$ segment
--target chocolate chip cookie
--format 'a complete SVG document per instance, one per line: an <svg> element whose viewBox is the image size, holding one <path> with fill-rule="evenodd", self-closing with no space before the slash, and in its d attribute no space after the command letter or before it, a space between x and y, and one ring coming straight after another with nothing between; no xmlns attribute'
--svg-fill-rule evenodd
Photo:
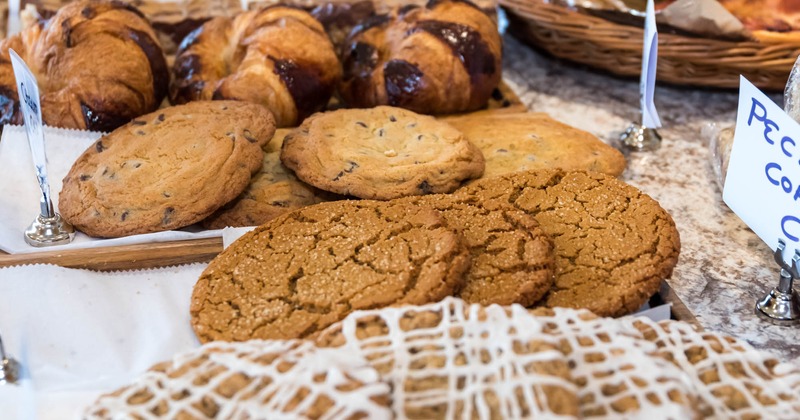
<svg viewBox="0 0 800 420"><path fill-rule="evenodd" d="M455 230L444 226L441 216L432 208L373 201L344 200L313 205L282 215L242 237L213 260L195 285L190 308L193 328L202 342L216 340L239 341L252 339L295 338L307 337L341 319L354 310L401 304L420 304L439 300L458 291L462 286L465 273L469 266L469 254L462 238Z"/></svg>
<svg viewBox="0 0 800 420"><path fill-rule="evenodd" d="M597 171L614 176L620 176L626 167L625 157L620 152L589 133L559 122L544 113L514 113L508 114L484 113L475 115L443 118L442 120L454 126L482 151L486 161L486 168L482 177L488 178L512 172L540 169L560 168L568 171L577 170Z"/></svg>
<svg viewBox="0 0 800 420"><path fill-rule="evenodd" d="M272 137L275 127L270 112L259 105L230 101L201 101L160 110L140 117L99 139L78 158L63 181L63 188L59 196L59 210L64 218L86 234L97 237L115 237L175 229L199 222L238 195L247 187L252 174L261 167L263 148Z"/></svg>
<svg viewBox="0 0 800 420"><path fill-rule="evenodd" d="M431 117L398 108L382 106L369 109L348 109L314 114L284 140L281 156L282 162L296 173L301 180L326 191L363 198L384 200L406 196L453 192L463 181L479 177L483 172L484 160L479 150L456 129Z"/></svg>
<svg viewBox="0 0 800 420"><path fill-rule="evenodd" d="M677 262L680 249L679 234L671 217L655 200L633 187L610 176L594 172L567 172L557 169L522 172L477 181L455 193L477 198L488 208L509 204L535 217L541 227L554 241L556 260L555 282L542 304L549 307L559 306L588 309L602 316L620 316L635 311L658 291L661 281L670 276Z"/></svg>
<svg viewBox="0 0 800 420"><path fill-rule="evenodd" d="M471 256L471 265L466 277L464 288L457 295L469 303L510 305L514 303L529 306L540 300L552 285L555 267L552 241L539 226L534 218L509 205L488 210L476 197L456 197L450 193L417 197L410 197L396 200L400 203L429 206L440 212L448 226L459 230L464 237Z"/></svg>
<svg viewBox="0 0 800 420"><path fill-rule="evenodd" d="M266 145L261 169L252 178L249 185L241 195L215 212L203 221L203 226L208 229L220 229L226 227L258 226L280 215L299 208L325 201L338 198L335 194L323 191L302 182L280 162L280 152L283 139L292 130L286 129L277 129L273 139Z"/></svg>

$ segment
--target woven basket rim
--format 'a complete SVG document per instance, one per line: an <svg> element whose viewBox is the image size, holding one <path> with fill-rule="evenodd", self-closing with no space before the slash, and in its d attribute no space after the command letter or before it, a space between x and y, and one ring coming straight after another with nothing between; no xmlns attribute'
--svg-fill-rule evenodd
<svg viewBox="0 0 800 420"><path fill-rule="evenodd" d="M509 32L526 42L561 58L609 71L614 74L625 76L638 76L641 71L641 57L644 31L642 27L617 23L543 0L499 0L499 4L505 8L509 16ZM659 33L658 46L659 63L658 74L659 80L678 85L735 88L739 86L739 74L743 74L761 88L773 90L783 89L792 67L800 52L800 39L782 43L763 43L756 40L735 41L669 33Z"/></svg>

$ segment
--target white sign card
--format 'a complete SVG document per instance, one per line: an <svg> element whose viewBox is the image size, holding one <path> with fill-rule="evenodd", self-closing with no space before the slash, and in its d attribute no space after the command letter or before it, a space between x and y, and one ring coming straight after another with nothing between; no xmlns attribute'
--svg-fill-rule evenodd
<svg viewBox="0 0 800 420"><path fill-rule="evenodd" d="M46 198L50 197L49 185L47 181L46 158L43 127L42 120L38 84L35 77L20 56L14 50L8 49L16 81L20 108L23 114L26 130L38 181L43 194Z"/></svg>
<svg viewBox="0 0 800 420"><path fill-rule="evenodd" d="M740 90L736 129L723 194L723 201L774 251L780 238L786 243L785 261L789 264L795 249L800 248L800 125L746 79L740 76Z"/></svg>
<svg viewBox="0 0 800 420"><path fill-rule="evenodd" d="M658 49L658 36L656 24L653 0L648 0L646 11L641 75L640 84L640 103L642 114L642 125L648 128L660 128L662 125L654 104L654 97Z"/></svg>

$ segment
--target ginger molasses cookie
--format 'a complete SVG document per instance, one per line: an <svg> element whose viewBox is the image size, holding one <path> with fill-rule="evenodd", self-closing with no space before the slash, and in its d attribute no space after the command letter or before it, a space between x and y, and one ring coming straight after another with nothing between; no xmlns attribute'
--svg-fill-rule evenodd
<svg viewBox="0 0 800 420"><path fill-rule="evenodd" d="M539 226L534 218L511 206L497 206L490 211L475 197L456 197L451 194L437 194L427 196L402 198L397 203L410 203L432 207L440 212L448 226L461 231L471 255L471 263L464 286L457 295L469 303L509 305L515 303L528 307L541 299L552 286L555 267L552 241Z"/></svg>
<svg viewBox="0 0 800 420"><path fill-rule="evenodd" d="M454 229L446 227L438 213L431 208L372 201L347 200L317 204L282 215L242 237L212 261L195 285L190 308L193 328L202 342L216 340L239 341L257 338L296 338L307 337L341 319L354 310L401 304L421 304L439 300L458 291L463 284L464 275L469 266L469 255L462 238Z"/></svg>
<svg viewBox="0 0 800 420"><path fill-rule="evenodd" d="M366 359L392 389L392 408L397 418L418 419L525 419L546 418L577 419L579 410L576 385L571 381L570 368L559 348L559 340L545 333L546 324L538 321L518 304L511 307L468 305L459 299L448 298L440 302L422 306L407 306L355 312L339 323L322 332L317 339L318 346L337 349L358 359Z"/></svg>
<svg viewBox="0 0 800 420"><path fill-rule="evenodd" d="M309 341L252 340L238 343L215 342L176 356L170 361L160 363L138 377L129 385L102 396L85 411L84 419L154 418L173 419L252 418L296 418L387 419L392 417L389 405L390 390L388 385L380 382L378 374L362 359L328 349L318 349Z"/></svg>
<svg viewBox="0 0 800 420"><path fill-rule="evenodd" d="M302 180L326 191L363 198L384 200L406 196L453 192L463 181L479 177L483 173L484 161L481 152L456 129L431 117L398 108L382 106L369 109L347 109L316 114L305 120L301 126L285 138L280 159Z"/></svg>
<svg viewBox="0 0 800 420"><path fill-rule="evenodd" d="M336 198L335 194L328 193L311 186L297 179L295 175L280 162L280 152L283 139L292 130L286 129L277 129L273 138L264 148L262 167L252 178L249 185L241 195L215 212L203 221L203 226L208 229L219 229L229 226L233 227L258 226L280 215L299 208Z"/></svg>
<svg viewBox="0 0 800 420"><path fill-rule="evenodd" d="M620 316L635 311L658 291L661 281L670 276L677 262L680 249L679 234L671 217L657 202L637 189L613 177L595 172L567 172L556 169L515 173L477 181L455 193L477 198L488 208L509 204L535 217L541 227L554 241L556 260L555 284L541 304L550 307L559 306L588 309L601 316Z"/></svg>
<svg viewBox="0 0 800 420"><path fill-rule="evenodd" d="M200 221L237 196L247 187L252 174L261 167L263 148L272 137L275 128L272 116L268 110L258 105L232 101L201 101L163 109L140 117L99 139L78 158L65 178L59 198L59 210L64 218L86 234L97 237L115 237L180 228Z"/></svg>
<svg viewBox="0 0 800 420"><path fill-rule="evenodd" d="M595 171L614 176L620 176L626 167L625 157L619 151L587 132L562 123L543 113L517 113L509 114L485 113L481 115L452 117L441 119L455 127L465 135L467 139L481 149L486 161L486 167L482 178L488 178L508 173L528 170L561 168L568 171L577 170Z"/></svg>

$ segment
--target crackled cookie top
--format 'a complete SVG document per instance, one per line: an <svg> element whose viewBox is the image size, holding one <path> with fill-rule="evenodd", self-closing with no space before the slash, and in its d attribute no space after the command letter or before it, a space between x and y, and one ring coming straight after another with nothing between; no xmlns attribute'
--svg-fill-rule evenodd
<svg viewBox="0 0 800 420"><path fill-rule="evenodd" d="M242 237L212 261L195 285L190 308L193 328L201 341L223 340L238 341L260 338L296 338L309 336L344 317L353 310L401 304L421 304L442 299L460 289L469 263L468 252L459 234L453 229L446 227L437 212L430 208L372 201L336 201L306 207L276 218Z"/></svg>
<svg viewBox="0 0 800 420"><path fill-rule="evenodd" d="M261 167L262 149L274 134L274 122L268 110L258 105L231 101L200 101L164 109L139 117L98 140L78 158L63 181L63 188L59 196L59 210L64 218L86 234L98 237L114 237L175 229L198 222L241 193L249 183L252 174Z"/></svg>
<svg viewBox="0 0 800 420"><path fill-rule="evenodd" d="M555 266L552 242L539 226L534 218L509 205L489 210L475 197L456 197L451 194L439 194L420 197L410 197L398 200L398 202L429 206L440 212L448 226L457 229L462 233L471 255L471 263L464 286L457 295L469 303L510 305L514 303L529 306L540 300L552 285Z"/></svg>
<svg viewBox="0 0 800 420"><path fill-rule="evenodd" d="M280 162L280 152L283 139L292 130L286 129L277 129L273 139L264 148L264 155L261 169L253 177L244 192L238 197L221 208L203 221L203 226L209 229L220 229L226 227L258 226L280 215L299 208L336 198L335 194L324 192L297 179L295 175Z"/></svg>
<svg viewBox="0 0 800 420"><path fill-rule="evenodd" d="M541 227L554 241L556 260L556 275L554 285L543 301L543 305L586 308L602 316L620 316L636 310L658 291L661 281L670 276L677 261L680 249L679 234L671 217L656 201L635 188L607 175L589 172L567 172L560 170L540 170L516 173L478 181L456 192L456 195L475 196L488 207L510 204L536 218Z"/></svg>
<svg viewBox="0 0 800 420"><path fill-rule="evenodd" d="M510 307L470 305L459 299L447 298L440 302L418 307L408 306L355 312L343 321L322 332L316 340L318 346L331 347L369 362L392 388L392 407L397 418L418 419L521 419L578 419L578 401L575 384L571 381L570 367L559 349L559 340L544 333L546 325L530 315L526 309L516 305Z"/></svg>
<svg viewBox="0 0 800 420"><path fill-rule="evenodd" d="M302 180L321 189L344 195L384 200L406 196L453 192L463 181L479 177L484 170L484 160L480 151L457 130L443 122L399 108L383 106L369 109L348 109L316 114L305 120L301 126L285 138L280 159Z"/></svg>
<svg viewBox="0 0 800 420"><path fill-rule="evenodd" d="M100 397L85 413L86 419L131 418L147 419L158 418L170 419L291 418L334 418L339 419L390 418L388 385L379 382L377 372L362 359L326 349L317 348L307 341L252 340L247 342L235 343L215 342L176 356L170 361L158 364L136 379L132 384Z"/></svg>

